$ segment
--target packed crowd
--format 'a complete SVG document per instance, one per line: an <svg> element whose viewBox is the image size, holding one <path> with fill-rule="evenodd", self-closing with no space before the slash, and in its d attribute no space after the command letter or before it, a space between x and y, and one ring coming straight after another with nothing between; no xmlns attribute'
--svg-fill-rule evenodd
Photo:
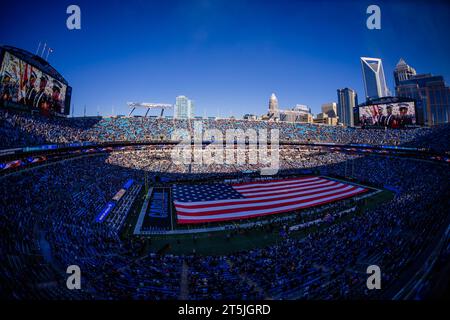
<svg viewBox="0 0 450 320"><path fill-rule="evenodd" d="M122 239L105 223L95 222L95 216L129 178L143 184L145 171L158 176L185 179L192 174L192 167L172 165L168 158L168 150L145 150L133 152L118 152L107 155L92 155L18 172L1 177L0 192L3 204L0 208L0 221L2 261L0 271L2 294L7 298L21 298L176 299L181 297L193 299L249 299L260 298L289 299L384 298L387 291L376 292L367 290L365 268L372 264L380 265L383 271L383 288L392 288L407 268L420 261L417 257L424 251L449 217L449 172L446 165L388 157L358 156L340 153L324 153L317 150L301 151L287 147L280 152L282 169L295 173L305 169L342 176L348 175L348 163L352 164L351 174L355 179L377 186L392 186L399 190L394 199L375 208L365 210L337 224L332 223L305 238L292 237L289 232L277 243L267 247L218 256L148 254L145 239L128 238ZM83 291L65 289L65 267L74 264L79 265L83 273ZM217 168L195 169L198 176L208 177L212 170L239 174L248 167L235 165L224 169ZM339 206L330 206L330 213L339 212Z"/></svg>
<svg viewBox="0 0 450 320"><path fill-rule="evenodd" d="M411 161L394 159L378 159L368 157L358 160L355 172L355 178L372 182L381 186L387 184L398 186L403 190L393 200L343 222L329 227L322 231L309 235L306 239L298 240L293 238L274 246L231 255L227 258L237 274L243 275L257 285L266 297L289 299L298 298L323 299L361 298L365 297L380 298L387 292L369 291L365 285L367 277L366 268L370 265L379 265L382 269L385 288L396 285L406 268L419 261L418 257L448 220L449 191L448 174L430 165L412 163ZM338 163L328 167L327 171L339 174L344 174L344 164ZM217 277L217 268L210 271ZM420 168L421 175L414 174Z"/></svg>
<svg viewBox="0 0 450 320"><path fill-rule="evenodd" d="M95 117L59 119L19 113L14 113L0 110L0 149L40 145L46 143L55 143L62 144L74 142L103 142L126 141L170 140L176 129L185 130L192 134L195 127L194 121L200 122L203 130L214 129L221 131L224 136L227 129L239 129L244 130L253 129L257 131L261 129L279 129L279 139L309 143L336 143L347 144L352 143L378 145L398 145L422 148L429 148L441 152L450 151L450 135L449 125L443 125L430 128L418 128L405 130L391 129L375 129L367 130L334 126L278 122L226 119L210 120L189 120L160 118L128 117L106 118Z"/></svg>
<svg viewBox="0 0 450 320"><path fill-rule="evenodd" d="M131 151L115 152L108 155L106 162L112 165L133 169L146 171L150 177L158 175L162 172L173 180L182 180L191 178L221 176L225 176L231 173L257 172L263 168L269 167L271 163L262 161L258 157L258 150L251 151L247 148L243 151L234 150L234 163L227 163L226 158L227 151L223 151L223 163L207 163L203 160L202 164L195 162L185 164L181 163L176 163L172 160L173 146L168 146L161 149L149 146L137 151ZM320 148L312 148L306 147L298 148L287 145L280 147L278 151L279 169L281 171L303 169L307 169L360 158L362 155L355 155L336 152L331 153ZM244 156L244 163L237 162L236 155L240 151ZM255 155L256 159L255 163L249 162L250 154ZM269 154L267 160L271 159Z"/></svg>

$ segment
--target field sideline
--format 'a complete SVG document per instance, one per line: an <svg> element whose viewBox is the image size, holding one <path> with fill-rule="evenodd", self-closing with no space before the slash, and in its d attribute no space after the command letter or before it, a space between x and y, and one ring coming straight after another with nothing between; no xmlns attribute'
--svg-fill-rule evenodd
<svg viewBox="0 0 450 320"><path fill-rule="evenodd" d="M268 226L247 229L219 231L191 234L155 235L148 235L134 236L133 231L138 218L143 199L144 191L135 204L128 218L122 233L122 237L135 237L143 239L146 243L146 252L156 252L168 254L188 254L192 253L210 255L218 255L245 250L264 247L284 240L280 233L280 227L276 226L272 228ZM393 197L393 192L386 190L378 190L380 191L359 201L355 211L344 215L336 219L331 223L339 223L349 218L355 214L363 214L364 211L372 208L383 202L390 201ZM302 238L313 232L329 227L330 223L325 223L319 226L313 226L297 231L290 233L290 237ZM335 180L340 180L347 183L357 184L357 183L340 179L332 178ZM367 188L376 189L362 185Z"/></svg>

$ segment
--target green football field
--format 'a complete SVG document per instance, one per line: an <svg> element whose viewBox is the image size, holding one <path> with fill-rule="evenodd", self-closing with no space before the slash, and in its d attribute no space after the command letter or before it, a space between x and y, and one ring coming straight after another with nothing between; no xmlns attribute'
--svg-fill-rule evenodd
<svg viewBox="0 0 450 320"><path fill-rule="evenodd" d="M146 243L146 252L157 252L167 254L187 254L192 253L210 255L218 255L245 250L264 247L279 242L284 241L285 237L281 234L280 226L275 226L271 228L267 225L263 227L248 229L220 231L191 234L165 235L150 235L140 236ZM348 213L330 223L325 223L319 226L314 226L294 232L290 232L289 237L301 238L311 233L330 226L330 224L340 223L345 220L356 214L364 214L364 212L376 206L393 198L393 193L387 190L380 190L380 192L374 194L353 204L357 209L353 212ZM143 200L141 199L135 205L134 209L128 218L122 236L125 237L134 237L133 231Z"/></svg>

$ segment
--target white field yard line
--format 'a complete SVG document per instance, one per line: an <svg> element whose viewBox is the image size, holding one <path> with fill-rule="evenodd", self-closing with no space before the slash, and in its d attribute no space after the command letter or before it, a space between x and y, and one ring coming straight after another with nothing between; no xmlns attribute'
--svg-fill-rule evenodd
<svg viewBox="0 0 450 320"><path fill-rule="evenodd" d="M230 231L234 229L230 224L226 226L222 226L206 228L187 229L183 229L166 231L140 231L140 228L137 234L136 229L134 234L143 235L177 235L186 234L201 233L230 230ZM346 181L341 179L328 177L329 176L317 176L327 179L344 183L350 184L369 189L376 190L373 192L359 196L353 197L353 199L359 200L371 197L383 191L383 190L372 187L367 186L360 184ZM250 227L256 224L255 222L247 222L249 223L240 224L239 227L244 228ZM263 225L270 223L270 219L265 221L259 221L258 224ZM295 216L286 216L283 220L290 220Z"/></svg>
<svg viewBox="0 0 450 320"><path fill-rule="evenodd" d="M322 175L318 177L320 177L326 179L337 181L341 181L340 182L354 185L359 186L363 188L367 188L369 189L382 191L380 189L373 187L368 186L354 182L349 181L337 178L326 176L322 176Z"/></svg>
<svg viewBox="0 0 450 320"><path fill-rule="evenodd" d="M143 204L137 221L135 227L133 234L135 235L139 235L142 234L141 230L144 218L147 211L151 196L151 195L153 192L153 187L151 187L148 192L145 199Z"/></svg>

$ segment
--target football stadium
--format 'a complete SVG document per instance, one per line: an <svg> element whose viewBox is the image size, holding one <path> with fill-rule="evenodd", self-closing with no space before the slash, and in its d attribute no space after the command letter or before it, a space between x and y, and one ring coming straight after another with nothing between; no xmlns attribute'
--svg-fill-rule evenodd
<svg viewBox="0 0 450 320"><path fill-rule="evenodd" d="M303 120L300 110L282 111L273 95L268 100L268 113L259 118L176 116L181 108L177 100L173 117L168 115L172 105L128 102L126 115L70 115L78 86L70 83L70 71L61 75L50 63L48 57L5 44L0 51L0 205L1 255L0 270L1 298L9 300L409 300L443 298L449 288L450 218L450 128L449 121L450 89L445 86L444 104L438 106L446 118L442 121L429 113L434 106L414 97L382 96L351 107L353 125L344 122L343 100L339 102L337 124ZM369 285L372 268L380 270L381 288ZM361 59L363 76L368 78L365 62L372 69L376 62ZM72 269L81 273L81 281L71 280ZM141 107L146 115L132 114Z"/></svg>

